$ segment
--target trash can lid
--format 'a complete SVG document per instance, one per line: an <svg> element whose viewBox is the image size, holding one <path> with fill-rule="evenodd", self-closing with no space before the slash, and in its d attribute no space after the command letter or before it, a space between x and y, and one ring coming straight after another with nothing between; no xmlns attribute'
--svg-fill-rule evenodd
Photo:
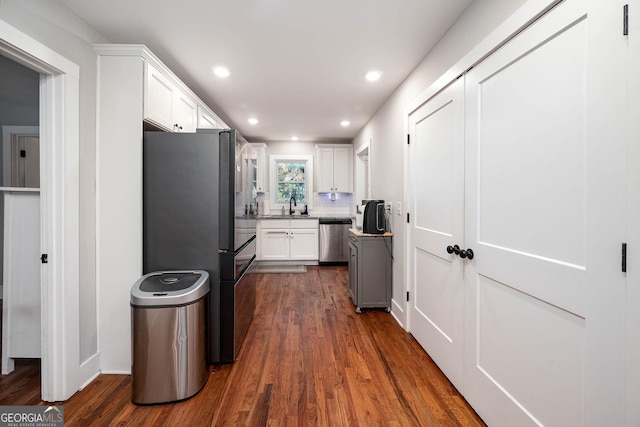
<svg viewBox="0 0 640 427"><path fill-rule="evenodd" d="M149 273L138 279L132 288L131 293L131 304L138 306L155 306L182 305L197 301L208 293L210 288L209 279L209 275L206 271L200 270L191 270L189 271L161 271Z"/></svg>

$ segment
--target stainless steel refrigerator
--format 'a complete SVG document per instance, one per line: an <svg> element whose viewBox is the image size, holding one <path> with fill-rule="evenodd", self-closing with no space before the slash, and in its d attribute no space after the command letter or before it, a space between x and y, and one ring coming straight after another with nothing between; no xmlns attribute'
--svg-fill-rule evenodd
<svg viewBox="0 0 640 427"><path fill-rule="evenodd" d="M254 264L256 252L256 194L252 177L252 159L256 159L255 150L234 130L199 130L195 133L144 132L143 173L143 268L145 274L153 271L198 269L207 271L210 276L210 292L208 302L208 363L233 362L253 317L255 306L255 283Z"/></svg>

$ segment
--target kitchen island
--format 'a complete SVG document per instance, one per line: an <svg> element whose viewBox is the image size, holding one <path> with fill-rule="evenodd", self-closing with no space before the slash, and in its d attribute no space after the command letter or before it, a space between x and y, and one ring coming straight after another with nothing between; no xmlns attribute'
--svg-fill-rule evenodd
<svg viewBox="0 0 640 427"><path fill-rule="evenodd" d="M392 281L392 240L393 234L389 232L382 234L372 234L364 233L360 230L351 228L349 232L349 295L355 306L356 313L361 313L361 308L385 308L388 313L391 309Z"/></svg>

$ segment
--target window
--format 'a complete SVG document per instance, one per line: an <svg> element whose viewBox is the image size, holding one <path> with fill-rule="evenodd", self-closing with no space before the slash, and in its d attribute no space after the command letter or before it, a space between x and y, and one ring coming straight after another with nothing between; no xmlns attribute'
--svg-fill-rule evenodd
<svg viewBox="0 0 640 427"><path fill-rule="evenodd" d="M270 155L270 180L271 200L274 206L281 205L289 206L290 197L294 197L297 203L311 205L313 184L312 179L313 173L312 169L313 165L312 156Z"/></svg>
<svg viewBox="0 0 640 427"><path fill-rule="evenodd" d="M306 197L305 184L305 171L306 163L298 161L276 161L276 167L277 173L276 192L277 202L282 203L289 202L290 198L293 197L297 200L304 203Z"/></svg>

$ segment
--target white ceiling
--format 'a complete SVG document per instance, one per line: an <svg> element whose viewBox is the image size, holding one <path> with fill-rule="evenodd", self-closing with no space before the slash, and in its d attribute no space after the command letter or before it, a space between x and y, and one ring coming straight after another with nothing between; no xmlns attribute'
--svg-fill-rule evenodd
<svg viewBox="0 0 640 427"><path fill-rule="evenodd" d="M381 105L420 62L473 0L324 0L313 2L309 0L108 0L60 0L112 43L145 44L206 103L231 126L239 129L250 141L267 140L288 140L295 134L302 140L352 139ZM230 69L232 75L223 81L212 73L212 66L223 65ZM363 74L372 69L383 71L383 77L376 83L366 81ZM246 121L255 116L260 122L253 127ZM346 128L340 126L341 120L349 120L352 124Z"/></svg>

